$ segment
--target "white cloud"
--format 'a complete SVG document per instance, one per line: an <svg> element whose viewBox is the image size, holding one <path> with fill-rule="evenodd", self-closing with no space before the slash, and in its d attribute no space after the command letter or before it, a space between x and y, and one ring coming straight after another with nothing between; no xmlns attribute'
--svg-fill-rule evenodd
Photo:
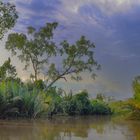
<svg viewBox="0 0 140 140"><path fill-rule="evenodd" d="M68 1L64 0L61 0L63 4L63 5L67 11L74 13L78 13L79 8L85 5L91 5L91 4L95 5L103 12L109 15L111 15L115 13L122 12L126 12L126 11L131 9L132 8L134 7L132 6L140 5L140 0L72 0Z"/></svg>
<svg viewBox="0 0 140 140"><path fill-rule="evenodd" d="M95 28L99 30L107 31L106 34L106 36L111 36L112 34L112 29L109 28L112 28L105 24L105 19L106 21L107 16L112 16L117 13L123 13L127 12L132 9L133 9L134 6L139 5L140 5L140 0L69 0L71 1L65 0L60 0L61 2L61 6L60 4L57 10L53 16L58 20L60 24L63 24L67 26L68 29L68 27L73 28L73 24L76 31L77 30L77 26L80 26L81 24L85 26L84 30L85 30L89 27L86 26L90 26L91 29ZM82 14L81 9L82 7L82 10L85 10ZM99 10L95 9L96 6ZM100 12L101 10L102 14ZM113 31L114 33L114 30Z"/></svg>
<svg viewBox="0 0 140 140"><path fill-rule="evenodd" d="M17 4L15 3L19 2L25 4L29 4L33 1L31 0L22 0L24 1L20 0L9 0L9 2Z"/></svg>

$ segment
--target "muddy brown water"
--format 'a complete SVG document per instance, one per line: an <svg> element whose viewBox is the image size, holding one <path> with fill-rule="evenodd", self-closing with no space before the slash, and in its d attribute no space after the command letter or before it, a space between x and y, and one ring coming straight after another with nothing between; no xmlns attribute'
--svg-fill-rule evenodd
<svg viewBox="0 0 140 140"><path fill-rule="evenodd" d="M109 117L89 116L87 117L60 117L54 118L50 120L46 119L40 120L5 120L7 121L0 120L0 140L140 140L140 121L116 121Z"/></svg>

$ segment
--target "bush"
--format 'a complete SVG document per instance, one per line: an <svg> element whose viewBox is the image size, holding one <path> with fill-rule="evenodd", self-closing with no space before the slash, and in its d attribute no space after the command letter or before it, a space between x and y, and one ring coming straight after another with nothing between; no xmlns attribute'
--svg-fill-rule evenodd
<svg viewBox="0 0 140 140"><path fill-rule="evenodd" d="M73 99L67 100L65 98L65 100L61 102L60 107L62 112L61 113L70 115L74 115L77 114L77 108L76 103Z"/></svg>
<svg viewBox="0 0 140 140"><path fill-rule="evenodd" d="M56 114L61 113L59 114L72 115L85 115L90 114L90 110L91 106L90 102L88 98L88 93L84 91L75 95L71 96L73 95L68 95L64 97L62 97L59 95L54 94L54 90L53 93L53 95L56 95L52 97L54 98L50 100L52 100L49 106L49 114L51 114L52 112ZM50 112L51 110L51 113Z"/></svg>
<svg viewBox="0 0 140 140"><path fill-rule="evenodd" d="M44 100L44 95L37 90L38 89L29 90L26 86L15 81L2 81L0 84L0 118L15 117L25 117L34 118L41 115L45 110L45 105L46 107Z"/></svg>
<svg viewBox="0 0 140 140"><path fill-rule="evenodd" d="M47 110L47 114L50 116L53 116L51 115L56 114L62 112L62 107L61 109L60 105L62 101L61 93L58 92L56 88L57 87L52 87L48 89L47 90L45 94L46 94L46 100L45 101L48 105L49 106Z"/></svg>
<svg viewBox="0 0 140 140"><path fill-rule="evenodd" d="M104 102L99 100L94 100L90 101L88 95L89 94L85 91L82 91L82 92L72 96L73 95L68 95L64 97L60 98L57 98L55 97L52 102L49 106L49 113L51 114L58 114L73 115L108 115L112 114L110 107ZM50 112L51 109L51 113Z"/></svg>
<svg viewBox="0 0 140 140"><path fill-rule="evenodd" d="M92 109L91 114L100 115L108 115L112 114L111 108L108 106L109 105L104 102L99 100L92 100L91 103L92 105Z"/></svg>
<svg viewBox="0 0 140 140"><path fill-rule="evenodd" d="M38 80L34 82L34 86L39 89L41 89L41 90L45 88L45 84L44 84L43 80Z"/></svg>
<svg viewBox="0 0 140 140"><path fill-rule="evenodd" d="M2 81L0 84L0 118L16 117L20 117L33 118L39 117L45 114L46 115L47 114L52 116L53 114L74 115L90 115L94 114L99 115L106 115L111 114L111 111L107 104L100 100L94 100L90 101L88 95L87 91L83 91L79 93L74 95L71 94L67 95L60 92L63 90L59 90L55 87L51 87L47 91L43 91L41 88L35 86L35 88L32 84L28 83L29 84L20 83L17 81Z"/></svg>
<svg viewBox="0 0 140 140"><path fill-rule="evenodd" d="M77 113L80 115L86 115L90 114L91 106L90 101L88 97L88 93L85 91L82 92L78 94L73 97L77 108L76 109Z"/></svg>

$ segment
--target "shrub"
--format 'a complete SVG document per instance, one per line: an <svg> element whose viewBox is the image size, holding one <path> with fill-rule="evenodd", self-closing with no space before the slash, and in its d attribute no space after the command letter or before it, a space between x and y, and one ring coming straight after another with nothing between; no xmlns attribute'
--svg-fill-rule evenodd
<svg viewBox="0 0 140 140"><path fill-rule="evenodd" d="M54 114L75 115L89 115L93 114L100 115L106 115L111 114L111 110L108 105L104 102L100 100L94 100L90 101L88 95L87 91L83 91L79 93L74 95L70 94L67 95L62 93L62 90L58 90L56 87L52 87L47 90L48 91L43 91L42 89L35 86L35 87L31 84L27 83L29 84L20 83L17 81L2 81L0 84L0 118L15 117L21 117L34 118L39 117L45 114L46 115L47 114L52 116Z"/></svg>
<svg viewBox="0 0 140 140"><path fill-rule="evenodd" d="M41 90L45 88L45 84L44 84L43 80L40 79L40 80L35 81L34 84L36 88L41 89Z"/></svg>
<svg viewBox="0 0 140 140"><path fill-rule="evenodd" d="M61 110L63 114L73 115L77 114L77 108L76 103L73 99L67 100L66 99L62 101L60 105Z"/></svg>
<svg viewBox="0 0 140 140"><path fill-rule="evenodd" d="M15 116L20 117L25 117L34 118L41 115L44 111L45 113L45 108L46 106L44 100L44 95L36 89L30 90L24 85L19 83L15 81L4 81L0 83L0 110L1 118L12 117L12 116L15 117Z"/></svg>
<svg viewBox="0 0 140 140"><path fill-rule="evenodd" d="M80 92L82 93L77 94L73 97L74 99L73 100L75 101L76 107L76 112L80 115L86 115L90 114L91 106L90 101L88 97L88 93L85 91Z"/></svg>
<svg viewBox="0 0 140 140"><path fill-rule="evenodd" d="M48 89L47 90L45 94L46 96L46 100L45 101L48 105L49 106L47 110L47 114L50 116L51 114L51 117L54 113L55 114L62 112L62 109L60 103L61 105L62 100L61 93L58 92L56 88L57 87L52 87Z"/></svg>
<svg viewBox="0 0 140 140"><path fill-rule="evenodd" d="M108 115L112 114L111 108L108 106L109 105L104 102L99 100L92 100L91 103L92 105L92 109L91 114L100 115Z"/></svg>
<svg viewBox="0 0 140 140"><path fill-rule="evenodd" d="M88 95L89 94L85 91L83 91L79 93L74 95L70 94L64 97L57 96L53 93L55 96L52 97L54 98L51 98L49 106L49 111L48 109L49 114L58 114L73 115L108 115L112 114L110 107L104 102L100 100L95 99L95 100L90 101Z"/></svg>

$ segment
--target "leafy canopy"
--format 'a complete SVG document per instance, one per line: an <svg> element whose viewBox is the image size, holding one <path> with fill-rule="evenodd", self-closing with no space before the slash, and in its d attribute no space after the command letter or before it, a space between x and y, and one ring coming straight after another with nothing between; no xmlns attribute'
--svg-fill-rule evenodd
<svg viewBox="0 0 140 140"><path fill-rule="evenodd" d="M9 57L8 60L5 61L1 67L0 65L0 80L3 81L1 80L11 79L15 79L17 75L15 65L14 67L11 63L11 59Z"/></svg>
<svg viewBox="0 0 140 140"><path fill-rule="evenodd" d="M95 69L98 69L100 66L94 58L94 51L95 45L89 40L84 36L81 36L79 40L78 40L73 44L68 43L67 39L63 41L57 46L54 40L54 31L59 23L53 22L55 23L46 23L46 25L38 30L33 27L28 27L27 30L27 34L19 33L13 33L8 36L8 39L6 43L6 49L12 52L13 55L17 55L19 59L23 62L26 62L25 69L26 69L30 66L32 66L33 70L32 78L34 76L35 81L39 79L39 74L43 71L46 77L46 81L48 82L48 87L51 87L56 81L60 79L65 79L66 81L66 75L70 75L72 79L77 80L77 81L82 79L81 75L81 72L90 72L94 77L95 75Z"/></svg>
<svg viewBox="0 0 140 140"><path fill-rule="evenodd" d="M57 24L58 23L47 23L46 26L43 27L38 30L40 31L36 31L36 29L32 27L28 27L27 29L27 33L28 35L21 33L22 34L17 33L13 33L9 35L8 40L6 44L6 49L11 51L13 55L16 55L18 51L21 54L18 54L18 58L22 61L20 62L26 62L25 69L25 70L31 65L34 71L34 74L31 76L35 78L35 82L38 78L39 73L40 75L41 66L45 64L48 64L48 62L51 56L53 56L56 54L56 50L55 43L52 41L53 31L56 28Z"/></svg>

